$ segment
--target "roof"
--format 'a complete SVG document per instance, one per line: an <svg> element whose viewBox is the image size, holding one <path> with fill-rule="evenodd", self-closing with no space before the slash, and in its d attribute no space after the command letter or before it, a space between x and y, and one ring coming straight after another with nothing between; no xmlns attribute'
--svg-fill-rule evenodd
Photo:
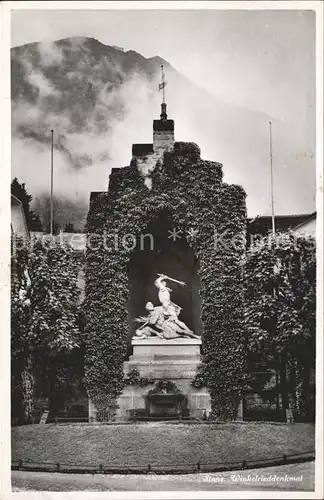
<svg viewBox="0 0 324 500"><path fill-rule="evenodd" d="M302 214L280 215L275 215L275 222L276 230L287 231L285 230L294 229L304 223L315 216L316 218L316 212L310 214ZM253 234L257 234L257 233L265 235L271 230L272 226L272 216L258 216L252 219L251 218L247 220L247 229L248 233Z"/></svg>
<svg viewBox="0 0 324 500"><path fill-rule="evenodd" d="M296 226L294 226L294 230L298 229L306 224L311 221L317 218L316 217L317 212L316 211L311 214L310 215L307 219L300 223Z"/></svg>
<svg viewBox="0 0 324 500"><path fill-rule="evenodd" d="M21 201L17 197L12 194L11 195L11 228L13 233L17 235L29 238L29 231L26 218L25 212ZM17 222L17 220L14 216L13 207L17 207L18 211L20 214L20 224L19 222L19 218Z"/></svg>
<svg viewBox="0 0 324 500"><path fill-rule="evenodd" d="M168 119L164 120L153 120L153 131L166 131L173 132L174 130L174 120Z"/></svg>
<svg viewBox="0 0 324 500"><path fill-rule="evenodd" d="M100 195L107 193L106 191L99 191L94 192L90 192L90 204Z"/></svg>
<svg viewBox="0 0 324 500"><path fill-rule="evenodd" d="M141 144L133 144L132 147L132 156L145 156L154 152L152 143L143 143Z"/></svg>
<svg viewBox="0 0 324 500"><path fill-rule="evenodd" d="M19 199L11 193L11 202L21 205L22 205L22 203L20 199Z"/></svg>

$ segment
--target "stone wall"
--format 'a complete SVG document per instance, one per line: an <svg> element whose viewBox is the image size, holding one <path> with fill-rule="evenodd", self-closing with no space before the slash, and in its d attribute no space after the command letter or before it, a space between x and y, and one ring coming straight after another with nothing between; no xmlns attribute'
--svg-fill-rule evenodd
<svg viewBox="0 0 324 500"><path fill-rule="evenodd" d="M174 133L171 131L154 131L153 136L153 146L154 152L159 153L162 155L164 152L170 152L173 150L174 142Z"/></svg>
<svg viewBox="0 0 324 500"><path fill-rule="evenodd" d="M150 154L133 157L134 160L136 158L138 171L143 178L144 178L144 182L146 186L150 189L152 180L151 182L150 176L154 169L158 160L162 161L163 151L159 150L158 151Z"/></svg>
<svg viewBox="0 0 324 500"><path fill-rule="evenodd" d="M144 179L144 182L150 190L151 186L151 182L150 177L158 161L163 162L163 156L165 152L172 152L174 145L174 133L169 131L154 131L153 136L153 152L148 152L145 154L137 155L133 155L133 160L136 160L138 170L140 174Z"/></svg>

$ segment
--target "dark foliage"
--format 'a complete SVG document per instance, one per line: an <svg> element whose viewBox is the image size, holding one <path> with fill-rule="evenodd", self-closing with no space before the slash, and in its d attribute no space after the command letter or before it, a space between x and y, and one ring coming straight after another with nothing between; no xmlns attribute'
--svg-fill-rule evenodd
<svg viewBox="0 0 324 500"><path fill-rule="evenodd" d="M17 198L21 201L25 215L27 224L29 231L42 231L43 229L40 219L36 213L30 208L30 204L33 198L27 191L24 183L19 183L18 179L14 178L11 184L11 193Z"/></svg>
<svg viewBox="0 0 324 500"><path fill-rule="evenodd" d="M311 383L311 375L315 367L316 298L316 263L315 240L287 232L267 237L251 248L247 255L245 271L246 305L246 323L250 359L256 359L266 365L272 364L280 375L281 383L274 389L282 394L284 408L288 408L288 392L292 395L291 404L296 415L314 414L314 387Z"/></svg>
<svg viewBox="0 0 324 500"><path fill-rule="evenodd" d="M148 224L156 219L162 211L167 211L178 229L191 247L200 263L202 335L204 357L199 375L211 393L213 418L235 419L237 404L246 386L245 346L243 300L243 275L242 266L245 247L245 232L246 218L245 193L241 187L222 183L222 166L214 162L200 160L198 146L188 143L178 143L175 153L165 154L163 164L157 164L152 176L152 190L147 189L134 164L117 171L109 193L98 196L91 205L87 222L87 229L96 243L96 249L88 247L86 258L86 296L84 305L86 320L85 332L86 352L85 381L90 396L99 410L109 410L113 419L117 398L123 387L123 364L127 351L127 336L128 266L130 251L123 245L115 246L115 234L120 241L127 234L138 236L145 231ZM107 237L105 247L102 236L105 232Z"/></svg>

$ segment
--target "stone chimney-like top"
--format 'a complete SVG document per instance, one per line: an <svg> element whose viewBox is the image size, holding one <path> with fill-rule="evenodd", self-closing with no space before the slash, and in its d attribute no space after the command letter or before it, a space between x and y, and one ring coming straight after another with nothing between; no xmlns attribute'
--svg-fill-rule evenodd
<svg viewBox="0 0 324 500"><path fill-rule="evenodd" d="M174 121L167 118L167 105L165 99L165 88L167 84L165 80L163 66L161 64L162 83L159 84L159 91L162 90L162 98L160 120L153 120L153 146L154 152L167 152L173 150L174 142Z"/></svg>
<svg viewBox="0 0 324 500"><path fill-rule="evenodd" d="M133 144L132 149L132 158L137 160L137 167L140 174L144 177L146 186L150 188L151 184L150 176L155 167L158 160L163 160L163 156L165 152L172 152L174 147L174 120L167 118L167 105L165 101L165 89L166 83L164 80L163 66L161 66L162 72L162 82L159 86L159 90L163 90L163 96L161 106L161 110L160 119L153 120L153 144Z"/></svg>
<svg viewBox="0 0 324 500"><path fill-rule="evenodd" d="M174 120L167 118L166 103L161 103L161 111L160 120L153 120L153 148L154 152L168 152L173 150L174 144Z"/></svg>

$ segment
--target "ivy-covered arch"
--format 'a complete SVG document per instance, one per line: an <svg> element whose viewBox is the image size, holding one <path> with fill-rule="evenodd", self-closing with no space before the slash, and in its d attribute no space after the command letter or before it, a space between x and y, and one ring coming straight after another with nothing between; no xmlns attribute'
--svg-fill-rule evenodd
<svg viewBox="0 0 324 500"><path fill-rule="evenodd" d="M151 301L154 305L158 305L158 294L154 283L158 273L164 273L186 283L187 287L174 286L172 295L173 301L181 307L181 319L186 325L197 333L201 333L200 308L200 298L198 294L200 282L197 270L199 262L192 246L188 244L187 240L179 235L174 220L174 214L164 210L155 217L148 216L149 222L140 237L131 234L130 241L131 245L135 246L134 250L130 253L128 265L129 287L128 313L129 321L128 350L130 354L132 350L131 339L139 325L135 322L135 318L146 314L145 307L146 302Z"/></svg>
<svg viewBox="0 0 324 500"><path fill-rule="evenodd" d="M157 216L164 210L171 214L177 231L188 243L199 260L202 332L204 358L195 385L206 385L210 392L212 400L212 413L215 418L234 419L238 399L244 390L245 368L242 265L245 248L244 239L246 218L245 193L241 187L222 183L222 166L218 163L201 160L198 146L191 143L175 143L174 152L165 154L163 163L158 162L152 174L152 189L148 190L139 174L134 160L130 166L113 172L110 181L109 192L98 196L91 205L88 216L87 231L91 236L86 255L86 293L85 304L86 326L85 335L86 347L86 383L89 395L98 409L110 411L112 418L116 407L116 400L123 387L123 364L127 351L128 322L127 317L128 281L127 265L132 247L126 244L127 235L138 237Z"/></svg>

